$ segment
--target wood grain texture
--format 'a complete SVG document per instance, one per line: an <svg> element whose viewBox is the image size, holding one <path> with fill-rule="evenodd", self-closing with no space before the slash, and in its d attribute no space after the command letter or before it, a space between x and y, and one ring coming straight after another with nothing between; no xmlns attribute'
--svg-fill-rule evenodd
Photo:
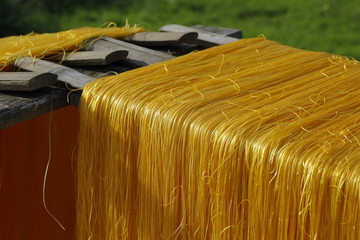
<svg viewBox="0 0 360 240"><path fill-rule="evenodd" d="M24 92L8 92L0 91L0 129L2 129L21 122L68 105L67 98L67 92L69 91L64 88L52 87L46 87L40 89L36 91Z"/></svg>
<svg viewBox="0 0 360 240"><path fill-rule="evenodd" d="M71 68L57 64L51 62L32 58L28 57L24 57L19 59L15 62L15 66L22 69L34 72L43 73L53 73L58 76L58 80L66 83L76 88L82 88L88 83L94 80L94 78L90 77L75 70Z"/></svg>
<svg viewBox="0 0 360 240"><path fill-rule="evenodd" d="M56 56L51 58L52 61L59 62L64 65L69 66L98 66L107 65L120 60L124 59L128 56L128 52L124 50L105 50L103 51L81 51L70 53L65 54L65 56L61 55Z"/></svg>
<svg viewBox="0 0 360 240"><path fill-rule="evenodd" d="M196 32L198 33L198 37L196 41L194 42L190 42L204 47L210 47L218 45L221 45L229 43L236 41L240 40L239 39L222 35L217 33L209 32L190 27L174 24L170 24L164 26L160 28L160 31L169 32Z"/></svg>
<svg viewBox="0 0 360 240"><path fill-rule="evenodd" d="M203 31L210 32L235 38L240 39L242 38L242 31L238 29L226 28L221 27L217 27L201 25L197 24L190 27L198 29L199 31Z"/></svg>
<svg viewBox="0 0 360 240"><path fill-rule="evenodd" d="M0 72L0 90L11 91L33 91L43 87L50 86L56 83L57 79L57 74L47 73L25 72Z"/></svg>
<svg viewBox="0 0 360 240"><path fill-rule="evenodd" d="M174 58L170 54L164 53L143 47L123 41L106 37L98 40L93 43L90 48L95 51L114 50L125 50L129 52L128 57L122 61L129 64L133 66L140 67L145 66L159 62L165 61Z"/></svg>
<svg viewBox="0 0 360 240"><path fill-rule="evenodd" d="M187 42L194 41L198 38L198 33L196 32L172 33L174 32L143 32L139 33L135 33L137 34L130 35L122 39L124 40L137 45L144 46L171 46L175 45L176 46L181 44L182 43Z"/></svg>

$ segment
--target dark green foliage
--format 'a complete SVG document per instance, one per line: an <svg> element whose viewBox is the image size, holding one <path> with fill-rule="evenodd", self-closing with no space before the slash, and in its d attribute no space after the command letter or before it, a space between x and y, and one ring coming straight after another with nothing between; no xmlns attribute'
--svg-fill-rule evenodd
<svg viewBox="0 0 360 240"><path fill-rule="evenodd" d="M59 29L60 27L58 19L54 16L44 4L46 4L42 1L32 0L1 0L0 7L0 16L2 17L2 21L0 21L0 36L2 37L12 35L26 34L32 32L38 32L55 31Z"/></svg>

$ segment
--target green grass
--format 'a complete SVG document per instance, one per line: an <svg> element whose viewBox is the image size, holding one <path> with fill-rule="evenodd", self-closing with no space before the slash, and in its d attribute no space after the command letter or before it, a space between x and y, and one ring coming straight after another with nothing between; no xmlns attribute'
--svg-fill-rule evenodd
<svg viewBox="0 0 360 240"><path fill-rule="evenodd" d="M141 2L135 0L124 6L120 7L109 5L94 9L77 9L69 14L60 14L59 19L60 30L83 26L97 26L113 21L122 26L127 19L130 24L138 24L148 30L156 31L160 26L171 23L187 25L200 24L241 29L245 38L255 37L260 34L264 34L269 39L299 48L332 53L360 59L360 9L358 5L358 0L304 0L300 1L282 0L197 0L145 0Z"/></svg>

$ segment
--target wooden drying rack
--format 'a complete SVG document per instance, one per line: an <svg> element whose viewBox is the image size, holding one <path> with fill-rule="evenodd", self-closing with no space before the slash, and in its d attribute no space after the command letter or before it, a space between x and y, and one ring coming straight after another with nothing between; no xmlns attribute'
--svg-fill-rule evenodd
<svg viewBox="0 0 360 240"><path fill-rule="evenodd" d="M131 35L120 40L107 37L99 39L89 39L90 44L84 44L87 48L66 55L45 60L25 57L17 60L15 66L21 71L17 72L0 72L0 129L60 108L70 104L77 105L81 95L81 91L76 91L70 94L70 103L66 100L70 88L81 88L98 77L105 76L160 62L197 50L236 41L242 37L241 30L198 25L187 27L174 24L162 26L159 32L144 32ZM61 64L53 63L61 61Z"/></svg>

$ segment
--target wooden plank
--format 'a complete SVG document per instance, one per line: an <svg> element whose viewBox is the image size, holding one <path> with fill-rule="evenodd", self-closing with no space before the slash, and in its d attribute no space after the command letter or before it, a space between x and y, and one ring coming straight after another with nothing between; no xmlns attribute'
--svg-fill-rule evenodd
<svg viewBox="0 0 360 240"><path fill-rule="evenodd" d="M86 75L97 79L103 77L118 74L133 69L132 67L124 65L116 64L109 64L111 65L99 66L84 66L74 67L74 69Z"/></svg>
<svg viewBox="0 0 360 240"><path fill-rule="evenodd" d="M174 24L170 24L164 26L160 28L160 31L169 32L198 32L198 37L196 41L194 42L190 42L201 46L206 47L210 47L218 45L221 45L233 42L240 40L239 39L222 35L220 34L209 32L203 31L195 28Z"/></svg>
<svg viewBox="0 0 360 240"><path fill-rule="evenodd" d="M0 72L0 90L13 91L33 91L43 87L50 86L56 83L57 79L57 75L50 73L23 72Z"/></svg>
<svg viewBox="0 0 360 240"><path fill-rule="evenodd" d="M68 66L92 66L107 65L112 63L126 58L128 54L128 52L124 50L106 50L102 51L80 51L76 52L68 53L64 56L62 55L58 55L50 58L49 60L55 61Z"/></svg>
<svg viewBox="0 0 360 240"><path fill-rule="evenodd" d="M67 67L47 61L36 59L29 57L24 57L19 59L15 62L15 66L22 69L34 72L43 73L52 73L58 75L58 80L67 83L76 88L82 88L88 83L94 80L94 78L88 76L68 67Z"/></svg>
<svg viewBox="0 0 360 240"><path fill-rule="evenodd" d="M64 88L52 87L45 87L35 91L23 92L13 92L8 91L4 92L0 91L0 129L8 127L15 124L38 116L43 114L60 108L68 105L67 98L67 92L69 91Z"/></svg>
<svg viewBox="0 0 360 240"><path fill-rule="evenodd" d="M136 33L123 38L122 40L127 41L134 44L142 46L175 46L185 42L194 41L197 39L199 33L195 32L176 33L168 32L142 32L140 33Z"/></svg>
<svg viewBox="0 0 360 240"><path fill-rule="evenodd" d="M238 29L225 28L221 27L217 27L200 25L193 25L192 28L195 28L201 31L203 31L210 32L235 38L240 39L242 38L242 31Z"/></svg>
<svg viewBox="0 0 360 240"><path fill-rule="evenodd" d="M152 64L159 62L165 61L174 57L168 54L146 48L142 47L119 40L114 39L106 37L103 38L95 41L93 39L89 39L88 43L91 43L91 45L85 43L85 47L87 44L89 50L97 51L112 50L116 49L127 50L129 53L128 57L122 61L124 61L133 66L138 67L146 66ZM96 77L104 75L101 73L106 73L109 69L93 71L88 69L83 68L78 70L80 71ZM81 95L81 90L70 94L70 103L78 107ZM117 72L125 71L130 69L119 68Z"/></svg>
<svg viewBox="0 0 360 240"><path fill-rule="evenodd" d="M90 45L90 50L98 51L111 50L125 50L129 52L128 57L122 61L133 66L140 67L168 60L174 58L170 54L164 53L139 46L119 40L107 37L103 37L103 38L95 41L89 40L93 42L91 46Z"/></svg>

